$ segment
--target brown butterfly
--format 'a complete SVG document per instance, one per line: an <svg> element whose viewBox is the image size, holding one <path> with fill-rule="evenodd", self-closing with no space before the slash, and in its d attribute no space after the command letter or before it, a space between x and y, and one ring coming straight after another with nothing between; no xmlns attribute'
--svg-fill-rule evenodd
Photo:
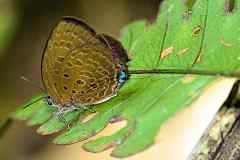
<svg viewBox="0 0 240 160"><path fill-rule="evenodd" d="M60 108L70 108L74 109L78 107L84 107L89 105L101 103L108 100L114 96L115 96L118 90L127 79L127 63L129 59L125 50L122 46L121 43L112 37L104 34L97 34L92 28L82 21L76 18L70 17L63 17L60 21L53 29L49 37L44 50L42 58L41 67L42 80L46 91L48 95L48 103L52 104Z"/></svg>

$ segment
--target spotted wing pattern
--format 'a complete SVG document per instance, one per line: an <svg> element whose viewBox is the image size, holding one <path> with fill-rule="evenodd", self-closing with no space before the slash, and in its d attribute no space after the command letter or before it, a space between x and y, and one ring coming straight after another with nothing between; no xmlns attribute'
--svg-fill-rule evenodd
<svg viewBox="0 0 240 160"><path fill-rule="evenodd" d="M77 48L68 56L67 56L61 69L61 73L66 76L62 76L59 90L63 93L65 97L72 98L73 104L93 104L105 101L115 94L115 90L117 85L117 73L115 69L115 64L113 59L111 50L98 39L96 41L92 41L87 43L87 45L83 45L81 48Z"/></svg>
<svg viewBox="0 0 240 160"><path fill-rule="evenodd" d="M57 105L66 106L81 104L94 104L109 98L114 94L114 89L117 84L116 77L115 64L111 50L101 38L97 36L93 29L78 19L66 17L61 20L52 31L47 42L42 59L41 71L43 83L49 95Z"/></svg>

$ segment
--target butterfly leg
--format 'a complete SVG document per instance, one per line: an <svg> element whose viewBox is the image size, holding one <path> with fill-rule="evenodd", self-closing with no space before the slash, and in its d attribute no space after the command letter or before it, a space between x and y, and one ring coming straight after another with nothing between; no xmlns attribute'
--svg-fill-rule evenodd
<svg viewBox="0 0 240 160"><path fill-rule="evenodd" d="M86 111L93 113L97 113L95 112L97 111L90 106L80 105L74 108L78 110L83 110L83 112Z"/></svg>
<svg viewBox="0 0 240 160"><path fill-rule="evenodd" d="M70 127L70 123L66 120L64 116L65 115L65 111L64 113L63 109L58 109L58 111L56 112L54 112L54 116L58 118L58 120L66 125L69 130Z"/></svg>
<svg viewBox="0 0 240 160"><path fill-rule="evenodd" d="M64 107L60 107L56 106L57 108L57 112L55 112L55 116L57 117L60 122L65 123L65 124L69 130L70 127L70 122L67 121L64 116L65 115L68 113L73 111L77 109L76 108L75 106Z"/></svg>
<svg viewBox="0 0 240 160"><path fill-rule="evenodd" d="M70 127L70 123L65 119L64 115L75 110L75 106L63 107L60 106L55 104L53 101L50 96L46 96L48 97L45 97L45 99L48 105L52 106L52 107L56 108L56 111L53 113L55 118L56 116L60 122L64 123L67 127L69 129Z"/></svg>

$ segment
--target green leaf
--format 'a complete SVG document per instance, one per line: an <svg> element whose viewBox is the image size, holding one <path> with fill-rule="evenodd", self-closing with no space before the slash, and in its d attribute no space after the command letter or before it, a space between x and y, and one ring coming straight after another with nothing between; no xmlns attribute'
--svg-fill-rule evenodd
<svg viewBox="0 0 240 160"><path fill-rule="evenodd" d="M16 112L15 112L10 116L16 119L26 120L31 118L36 119L34 116L35 115L37 115L37 113L42 112L43 108L50 107L45 103L46 102L41 99L43 99L45 95L41 94L40 94L36 96L35 96L27 103L20 107L19 108ZM49 114L48 112L47 114Z"/></svg>
<svg viewBox="0 0 240 160"><path fill-rule="evenodd" d="M140 21L138 21L134 22L126 27L122 29L121 34L121 40L122 44L126 49L127 47L129 52L134 45L134 42L143 34L146 29L146 24L147 22L142 20Z"/></svg>
<svg viewBox="0 0 240 160"><path fill-rule="evenodd" d="M50 107L46 105L41 105L41 106L35 113L33 117L29 120L27 124L30 126L39 125L37 124L42 124L51 118L53 113L56 109L52 107Z"/></svg>
<svg viewBox="0 0 240 160"><path fill-rule="evenodd" d="M177 112L193 103L201 94L205 87L218 78L217 76L177 75L170 74L160 75L131 75L130 79L120 90L117 96L104 103L94 106L97 113L88 121L84 121L88 114L79 111L75 111L64 115L64 118L70 126L69 130L64 130L67 127L66 123L61 122L56 116L52 116L54 111L43 101L39 101L24 109L19 109L14 116L17 119L29 119L29 124L33 125L40 124L38 132L45 135L54 133L63 130L60 135L55 138L54 142L58 144L69 144L88 139L100 132L110 123L117 119L126 120L128 124L111 135L102 137L88 142L83 145L84 149L93 152L100 152L113 147L112 156L119 157L124 157L135 154L154 144L154 140L162 125ZM218 72L223 71L229 73L238 71L240 67L240 57L238 52L240 51L240 33L239 26L240 12L238 8L231 13L226 11L225 6L225 0L196 0L195 5L191 4L185 5L182 1L166 0L162 5L155 23L147 25L146 21L137 21L123 28L121 40L124 46L131 55L131 60L129 64L129 69L175 68L186 69L198 69Z"/></svg>
<svg viewBox="0 0 240 160"><path fill-rule="evenodd" d="M46 135L54 133L59 131L65 128L66 127L66 123L65 123L61 121L59 121L59 118L55 116L50 119L49 120L49 121L45 123L39 128L38 128L37 132L43 135ZM80 113L80 111L75 111L77 112L69 112L68 114L64 115L64 119L65 119L67 123L71 124L77 117L78 119L78 117Z"/></svg>

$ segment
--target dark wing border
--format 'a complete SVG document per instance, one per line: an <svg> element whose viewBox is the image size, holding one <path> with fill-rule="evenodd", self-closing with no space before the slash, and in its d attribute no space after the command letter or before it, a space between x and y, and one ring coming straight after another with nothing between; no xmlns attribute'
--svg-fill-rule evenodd
<svg viewBox="0 0 240 160"><path fill-rule="evenodd" d="M130 61L129 56L128 58L127 52L122 45L121 42L111 36L110 36L106 34L102 33L103 34L98 34L98 40L99 38L101 42L102 41L112 52L112 55L114 59L118 59L125 64L126 63Z"/></svg>

